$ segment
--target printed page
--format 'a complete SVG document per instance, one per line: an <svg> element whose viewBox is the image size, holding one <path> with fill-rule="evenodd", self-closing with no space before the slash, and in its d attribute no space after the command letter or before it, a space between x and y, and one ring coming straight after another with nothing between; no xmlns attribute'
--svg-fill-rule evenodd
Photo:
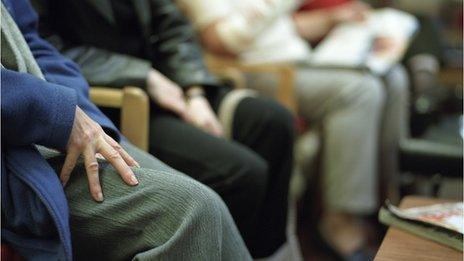
<svg viewBox="0 0 464 261"><path fill-rule="evenodd" d="M389 210L399 217L407 219L420 221L441 227L442 227L464 234L464 205L461 201L460 203L454 203L438 204L430 206L405 209L400 209L392 205L387 205Z"/></svg>

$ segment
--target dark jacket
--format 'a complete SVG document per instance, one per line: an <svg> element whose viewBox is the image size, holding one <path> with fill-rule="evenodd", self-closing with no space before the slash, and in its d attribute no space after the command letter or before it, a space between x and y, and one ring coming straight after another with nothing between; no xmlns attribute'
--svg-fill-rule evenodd
<svg viewBox="0 0 464 261"><path fill-rule="evenodd" d="M119 140L120 136L112 123L88 99L88 85L73 62L63 57L50 45L37 35L37 16L27 0L2 0L21 31L47 81L42 80L34 76L1 67L1 120L2 126L1 139L2 143L1 166L1 181L2 239L18 251L24 257L29 260L72 260L72 255L68 208L64 192L56 173L36 149L35 144L58 149L65 149L73 124L76 105L80 106L86 113Z"/></svg>
<svg viewBox="0 0 464 261"><path fill-rule="evenodd" d="M195 85L210 86L218 85L216 81L206 69L202 59L202 52L195 38L195 32L174 3L169 0L52 0L32 0L41 17L40 33L67 55L81 66L84 75L91 85L123 86L128 84L144 87L148 70L153 67L184 88ZM128 8L114 8L118 4L128 5ZM132 26L124 30L128 23Z"/></svg>

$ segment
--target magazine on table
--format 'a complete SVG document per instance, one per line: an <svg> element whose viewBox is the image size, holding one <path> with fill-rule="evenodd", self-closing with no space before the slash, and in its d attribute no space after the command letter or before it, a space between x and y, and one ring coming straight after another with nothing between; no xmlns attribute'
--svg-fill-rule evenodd
<svg viewBox="0 0 464 261"><path fill-rule="evenodd" d="M464 220L464 202L452 203L445 203L422 207L417 207L405 209L400 209L386 202L386 205L380 210L379 217L380 221L385 224L394 226L412 233L435 241L439 243L447 245L461 251L463 250Z"/></svg>

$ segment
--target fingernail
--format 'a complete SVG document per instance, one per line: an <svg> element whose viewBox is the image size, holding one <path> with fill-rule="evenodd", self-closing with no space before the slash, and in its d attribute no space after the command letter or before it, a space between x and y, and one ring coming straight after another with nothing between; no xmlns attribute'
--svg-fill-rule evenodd
<svg viewBox="0 0 464 261"><path fill-rule="evenodd" d="M137 185L138 183L138 181L135 176L132 176L131 179L132 185Z"/></svg>
<svg viewBox="0 0 464 261"><path fill-rule="evenodd" d="M97 195L97 201L102 202L103 200L103 195L100 191Z"/></svg>
<svg viewBox="0 0 464 261"><path fill-rule="evenodd" d="M140 168L140 166L138 162L136 161L134 161L137 168Z"/></svg>

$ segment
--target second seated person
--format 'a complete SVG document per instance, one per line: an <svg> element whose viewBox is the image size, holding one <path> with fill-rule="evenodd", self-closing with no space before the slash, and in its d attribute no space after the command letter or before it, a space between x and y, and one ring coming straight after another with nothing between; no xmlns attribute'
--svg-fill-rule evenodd
<svg viewBox="0 0 464 261"><path fill-rule="evenodd" d="M180 8L184 10L196 27L206 50L217 56L233 57L243 63L253 64L266 63L294 63L296 75L295 87L299 113L314 126L323 126L321 135L325 138L322 159L324 212L319 228L323 239L341 256L347 258L363 252L366 237L359 225L364 216L375 213L378 206L378 159L391 159L389 164L380 164L393 167L399 140L406 128L405 124L407 108L408 84L407 76L402 66L396 66L384 76L378 76L366 71L351 69L319 68L310 64L311 49L303 32L321 37L327 34L336 23L326 26L327 20L340 22L352 20L362 15L370 9L354 0L352 6L364 6L358 10L346 9L331 14L313 15L302 24L300 12L294 16L294 12L302 1L292 0L177 0ZM249 74L249 86L267 92L276 86L276 79L267 74Z"/></svg>
<svg viewBox="0 0 464 261"><path fill-rule="evenodd" d="M35 0L34 3L41 17L40 32L66 55L78 63L90 84L119 87L130 85L143 86L153 100L150 123L150 152L164 162L214 189L225 201L250 251L255 258L269 256L286 242L287 194L292 167L294 132L291 114L275 102L246 91L233 91L220 85L209 73L204 66L201 51L194 38L195 33L175 4L168 0L151 0L133 1L123 0L105 1ZM220 115L221 123L215 114Z"/></svg>

